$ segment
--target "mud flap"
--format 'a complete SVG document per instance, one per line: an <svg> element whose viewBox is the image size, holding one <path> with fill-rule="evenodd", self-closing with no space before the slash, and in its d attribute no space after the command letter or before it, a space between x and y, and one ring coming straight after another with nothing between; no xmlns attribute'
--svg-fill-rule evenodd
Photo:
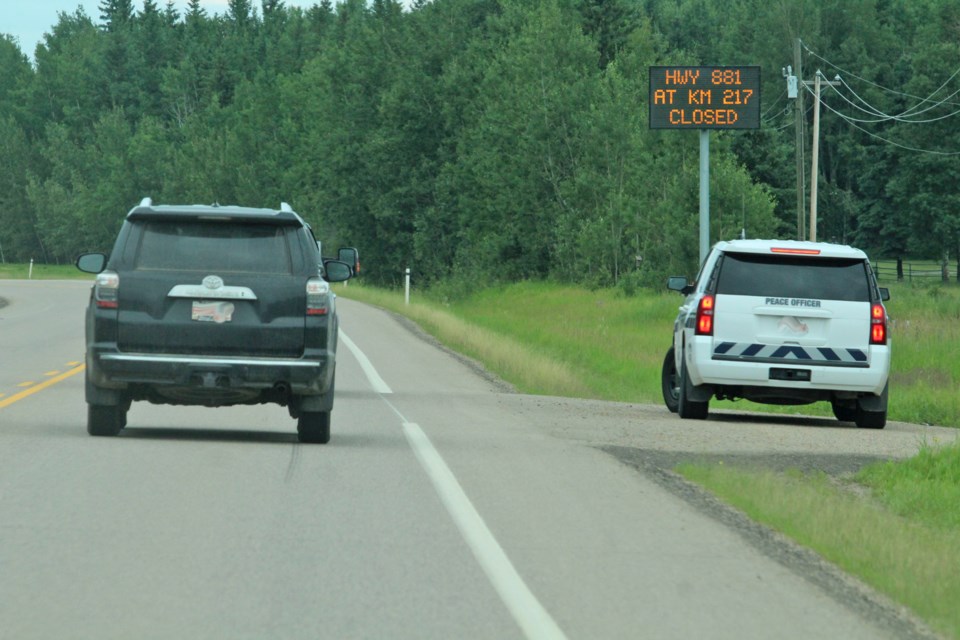
<svg viewBox="0 0 960 640"><path fill-rule="evenodd" d="M862 410L872 412L884 412L887 410L888 400L888 383L880 395L868 395L859 397L857 401Z"/></svg>

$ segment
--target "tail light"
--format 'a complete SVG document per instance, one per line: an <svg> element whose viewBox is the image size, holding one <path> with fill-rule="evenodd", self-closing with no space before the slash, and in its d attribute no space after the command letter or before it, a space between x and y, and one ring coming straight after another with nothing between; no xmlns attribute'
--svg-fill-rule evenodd
<svg viewBox="0 0 960 640"><path fill-rule="evenodd" d="M94 302L98 308L110 309L114 309L118 308L118 299L119 277L117 273L112 271L104 271L96 275L94 290Z"/></svg>
<svg viewBox="0 0 960 640"><path fill-rule="evenodd" d="M330 288L327 282L319 278L312 278L307 281L306 290L306 315L311 316L321 316L326 315L329 311L329 300Z"/></svg>
<svg viewBox="0 0 960 640"><path fill-rule="evenodd" d="M886 313L882 304L876 303L871 306L871 318L870 341L870 345L885 345L887 342L887 334Z"/></svg>
<svg viewBox="0 0 960 640"><path fill-rule="evenodd" d="M713 336L713 325L715 300L714 296L709 294L703 296L700 300L698 306L696 320L696 335L702 335Z"/></svg>

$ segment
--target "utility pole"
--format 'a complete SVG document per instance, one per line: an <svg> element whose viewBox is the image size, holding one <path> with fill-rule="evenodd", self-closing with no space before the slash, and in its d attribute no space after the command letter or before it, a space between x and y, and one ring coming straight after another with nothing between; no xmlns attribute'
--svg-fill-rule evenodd
<svg viewBox="0 0 960 640"><path fill-rule="evenodd" d="M813 134L811 152L811 175L810 198L810 240L815 242L817 238L817 211L818 177L819 135L820 96L821 76L820 71L817 70L814 83L815 105L813 120Z"/></svg>
<svg viewBox="0 0 960 640"><path fill-rule="evenodd" d="M796 76L788 75L788 97L796 97L795 110L795 124L796 142L795 153L797 173L796 177L797 187L796 193L797 207L797 239L802 241L805 237L804 218L804 208L805 182L803 174L803 137L804 101L802 92L798 92L797 78L802 78L801 40L797 38L794 44L794 68L796 72Z"/></svg>
<svg viewBox="0 0 960 640"><path fill-rule="evenodd" d="M818 68L814 79L815 106L813 124L810 200L810 241L817 241L817 197L818 175L819 136L820 90L821 84L826 84L832 86L839 85L839 82L821 81L823 75Z"/></svg>
<svg viewBox="0 0 960 640"><path fill-rule="evenodd" d="M796 162L797 182L797 239L804 240L807 235L804 225L804 208L803 204L805 182L803 172L803 132L804 110L803 92L799 90L800 82L805 86L814 85L815 105L813 121L812 160L810 195L810 217L809 240L817 241L817 197L818 175L819 139L820 90L822 84L833 86L840 85L838 75L835 82L822 80L823 74L817 69L814 81L801 81L802 71L801 42L799 38L794 42L794 67L788 66L783 69L783 75L787 81L787 94L789 99L795 99Z"/></svg>

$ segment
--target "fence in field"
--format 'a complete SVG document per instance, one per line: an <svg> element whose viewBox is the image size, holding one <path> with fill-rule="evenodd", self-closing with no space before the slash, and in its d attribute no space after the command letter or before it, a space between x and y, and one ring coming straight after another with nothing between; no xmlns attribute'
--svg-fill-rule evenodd
<svg viewBox="0 0 960 640"><path fill-rule="evenodd" d="M898 273L896 260L880 260L873 265L877 277L880 282L894 282L899 280L905 282L932 282L936 281L953 282L960 282L956 264L949 264L944 265L933 261L911 262L903 261L902 266L902 277Z"/></svg>

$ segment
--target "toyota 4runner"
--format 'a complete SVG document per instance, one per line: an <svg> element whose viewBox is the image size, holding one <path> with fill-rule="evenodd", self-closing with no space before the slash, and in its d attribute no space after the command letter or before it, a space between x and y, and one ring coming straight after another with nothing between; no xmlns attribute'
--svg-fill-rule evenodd
<svg viewBox="0 0 960 640"><path fill-rule="evenodd" d="M157 206L147 197L128 213L109 256L97 252L78 257L77 268L96 275L86 316L86 400L88 404L88 433L100 436L116 436L125 425L131 401L215 407L243 404L276 403L288 407L291 417L297 418L300 441L328 443L333 403L338 324L334 296L328 283L347 280L352 266L336 260L322 260L311 227L284 202L278 210L218 205Z"/></svg>
<svg viewBox="0 0 960 640"><path fill-rule="evenodd" d="M739 240L715 244L703 265L697 281L689 285L685 277L670 277L667 287L687 296L674 324L673 345L664 358L662 377L663 397L668 408L684 418L706 419L710 399L747 399L764 404L797 405L829 400L837 420L855 422L858 427L880 429L886 424L891 349L884 301L890 299L887 289L879 288L866 255L858 249L834 244L791 241Z"/></svg>

